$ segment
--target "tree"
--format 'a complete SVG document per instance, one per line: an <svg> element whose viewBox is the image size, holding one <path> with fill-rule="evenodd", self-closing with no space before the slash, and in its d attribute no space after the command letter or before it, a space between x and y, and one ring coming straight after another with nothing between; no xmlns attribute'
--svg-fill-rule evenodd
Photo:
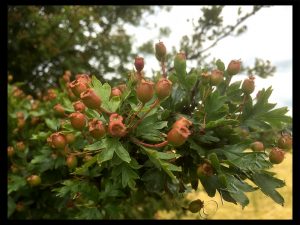
<svg viewBox="0 0 300 225"><path fill-rule="evenodd" d="M76 73L85 73L102 75L111 72L121 74L125 72L124 64L131 60L130 56L132 41L124 28L124 24L128 24L136 26L142 23L142 15L155 13L155 7L149 6L112 6L106 5L104 6L8 6L8 72L14 74L14 80L25 82L27 91L42 90L50 86L59 84L57 78L64 73L64 70L70 70Z"/></svg>

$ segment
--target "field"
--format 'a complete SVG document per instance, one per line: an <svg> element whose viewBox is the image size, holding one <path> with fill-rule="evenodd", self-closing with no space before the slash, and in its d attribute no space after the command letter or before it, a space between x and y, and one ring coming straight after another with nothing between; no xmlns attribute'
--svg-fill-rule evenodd
<svg viewBox="0 0 300 225"><path fill-rule="evenodd" d="M272 199L268 198L260 191L252 192L247 194L250 200L250 204L242 210L241 206L226 202L222 205L220 195L217 195L213 198L208 197L204 191L195 192L188 195L187 198L193 200L199 197L201 200L208 201L212 199L218 202L218 209L215 214L208 218L216 220L221 219L292 219L292 155L288 152L284 161L280 164L275 166L271 171L278 173L277 177L285 180L286 186L278 190L285 200L285 205L283 207L275 203ZM157 215L160 219L177 219L174 212L159 211ZM198 213L194 214L189 212L186 216L183 216L179 219L202 219Z"/></svg>

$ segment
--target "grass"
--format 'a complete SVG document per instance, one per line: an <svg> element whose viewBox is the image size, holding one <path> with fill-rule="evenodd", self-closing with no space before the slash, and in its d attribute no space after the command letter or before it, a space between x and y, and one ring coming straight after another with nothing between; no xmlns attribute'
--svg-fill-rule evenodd
<svg viewBox="0 0 300 225"><path fill-rule="evenodd" d="M290 153L286 153L285 160L280 164L276 165L270 170L277 173L276 177L285 180L286 184L283 188L277 189L280 194L284 197L285 201L284 207L276 203L270 198L265 195L260 191L251 192L246 194L249 198L250 202L248 206L243 209L240 205L236 205L224 201L222 206L221 199L219 193L213 198L208 197L205 191L192 192L186 197L192 201L198 198L206 202L213 199L218 203L218 208L215 214L208 218L209 219L217 220L220 219L292 219L292 156ZM177 219L175 212L159 211L156 216L160 219ZM189 212L186 215L181 217L180 219L201 219L200 215L197 213L194 214ZM200 190L203 190L203 187L200 187Z"/></svg>

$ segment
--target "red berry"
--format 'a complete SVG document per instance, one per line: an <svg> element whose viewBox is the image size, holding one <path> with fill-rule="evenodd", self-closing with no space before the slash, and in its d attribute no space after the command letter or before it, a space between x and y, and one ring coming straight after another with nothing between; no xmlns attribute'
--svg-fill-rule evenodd
<svg viewBox="0 0 300 225"><path fill-rule="evenodd" d="M113 89L112 87L111 93L111 97L116 96L121 96L122 94L121 90L119 88L115 87Z"/></svg>
<svg viewBox="0 0 300 225"><path fill-rule="evenodd" d="M92 137L96 139L98 139L102 138L105 134L105 127L103 125L102 121L95 119L94 119L89 122L89 131Z"/></svg>
<svg viewBox="0 0 300 225"><path fill-rule="evenodd" d="M245 79L242 85L242 89L244 93L249 95L250 94L254 91L255 87L254 82L254 77L252 76L248 77L250 78Z"/></svg>
<svg viewBox="0 0 300 225"><path fill-rule="evenodd" d="M86 108L84 103L81 101L75 101L77 102L73 103L73 107L75 111L81 112L81 113L85 111L85 107Z"/></svg>
<svg viewBox="0 0 300 225"><path fill-rule="evenodd" d="M27 180L31 187L32 186L37 186L41 184L41 180L40 176L36 175L32 175L28 177Z"/></svg>
<svg viewBox="0 0 300 225"><path fill-rule="evenodd" d="M262 142L256 141L257 142L253 142L251 145L251 149L254 151L264 151L264 146Z"/></svg>
<svg viewBox="0 0 300 225"><path fill-rule="evenodd" d="M169 143L175 146L179 146L183 144L184 144L188 137L191 133L185 126L183 126L179 128L179 127L172 128L169 132L167 136L168 143Z"/></svg>
<svg viewBox="0 0 300 225"><path fill-rule="evenodd" d="M69 87L72 91L73 93L76 97L80 97L80 94L88 89L88 86L86 82L80 82L77 80L72 81L70 84L69 82Z"/></svg>
<svg viewBox="0 0 300 225"><path fill-rule="evenodd" d="M47 142L49 143L52 148L63 149L64 149L67 143L65 136L62 133L58 132L57 132L52 134L51 133L50 137L47 138Z"/></svg>
<svg viewBox="0 0 300 225"><path fill-rule="evenodd" d="M223 80L223 73L222 71L215 69L217 70L213 70L211 73L210 79L211 85L216 86L220 84Z"/></svg>
<svg viewBox="0 0 300 225"><path fill-rule="evenodd" d="M86 125L86 116L83 114L79 112L75 112L69 115L69 116L71 123L72 127L77 130L82 130Z"/></svg>
<svg viewBox="0 0 300 225"><path fill-rule="evenodd" d="M136 57L135 59L135 63L134 64L137 71L140 72L143 70L144 66L144 58L142 57Z"/></svg>
<svg viewBox="0 0 300 225"><path fill-rule="evenodd" d="M7 151L8 157L12 157L15 153L15 151L13 147L12 146L8 146L7 149Z"/></svg>
<svg viewBox="0 0 300 225"><path fill-rule="evenodd" d="M175 127L179 128L183 126L187 128L189 128L192 124L192 122L184 117L179 117L181 118L177 120L172 126L172 128L177 128Z"/></svg>
<svg viewBox="0 0 300 225"><path fill-rule="evenodd" d="M288 135L285 135L281 137L278 140L278 147L284 149L288 150L292 148L292 137Z"/></svg>
<svg viewBox="0 0 300 225"><path fill-rule="evenodd" d="M280 164L284 159L284 151L280 150L282 149L277 148L273 148L270 152L269 155L269 159L271 163L276 164Z"/></svg>
<svg viewBox="0 0 300 225"><path fill-rule="evenodd" d="M17 118L20 119L24 119L24 113L22 112L17 112L16 115Z"/></svg>
<svg viewBox="0 0 300 225"><path fill-rule="evenodd" d="M53 108L56 114L60 116L63 116L65 113L65 111L62 105L60 104L56 104Z"/></svg>
<svg viewBox="0 0 300 225"><path fill-rule="evenodd" d="M228 64L227 71L230 76L235 75L239 73L241 68L241 61L239 60L233 60Z"/></svg>
<svg viewBox="0 0 300 225"><path fill-rule="evenodd" d="M148 81L142 80L138 85L136 91L137 97L141 102L145 104L146 103L150 100L151 100L154 94L154 83L150 81Z"/></svg>
<svg viewBox="0 0 300 225"><path fill-rule="evenodd" d="M31 119L31 123L30 121L31 125L36 125L40 120L40 118L38 117L32 117Z"/></svg>
<svg viewBox="0 0 300 225"><path fill-rule="evenodd" d="M110 116L110 120L108 128L108 132L109 132L111 136L118 137L122 137L126 135L127 134L127 130L125 124L124 126L123 121L122 123L123 117L117 114L113 114Z"/></svg>
<svg viewBox="0 0 300 225"><path fill-rule="evenodd" d="M155 45L155 55L159 62L160 61L165 61L166 59L166 48L164 44L162 43L164 42L160 42L156 44Z"/></svg>
<svg viewBox="0 0 300 225"><path fill-rule="evenodd" d="M89 108L94 109L98 109L100 106L102 102L99 96L97 96L95 92L91 89L87 89L87 90L81 93L80 96L81 99L84 104Z"/></svg>
<svg viewBox="0 0 300 225"><path fill-rule="evenodd" d="M156 93L159 100L163 99L167 97L171 94L172 88L172 82L169 80L165 78L161 78L156 84L155 89L156 87Z"/></svg>
<svg viewBox="0 0 300 225"><path fill-rule="evenodd" d="M26 147L24 143L25 142L19 141L21 142L17 142L16 147L17 150L23 152L24 151Z"/></svg>
<svg viewBox="0 0 300 225"><path fill-rule="evenodd" d="M67 157L66 161L66 165L67 165L69 169L74 169L76 167L78 162L76 156L72 155L71 155Z"/></svg>
<svg viewBox="0 0 300 225"><path fill-rule="evenodd" d="M114 114L111 114L109 120L112 121L121 121L122 122L123 121L123 117L120 115L116 113L112 113Z"/></svg>
<svg viewBox="0 0 300 225"><path fill-rule="evenodd" d="M85 83L88 85L90 82L91 84L91 77L90 79L89 75L85 74L77 74L75 77L78 82Z"/></svg>
<svg viewBox="0 0 300 225"><path fill-rule="evenodd" d="M20 129L24 127L25 125L25 119L21 118L19 118L17 122L17 127Z"/></svg>

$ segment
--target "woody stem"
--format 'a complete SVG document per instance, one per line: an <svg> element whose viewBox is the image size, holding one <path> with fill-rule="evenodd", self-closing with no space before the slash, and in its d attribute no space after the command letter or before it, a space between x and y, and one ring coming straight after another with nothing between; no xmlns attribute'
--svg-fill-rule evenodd
<svg viewBox="0 0 300 225"><path fill-rule="evenodd" d="M131 129L132 130L133 130L141 123L148 113L160 103L160 101L161 100L157 99L155 101L151 106L145 113L137 122Z"/></svg>
<svg viewBox="0 0 300 225"><path fill-rule="evenodd" d="M128 128L132 123L133 121L136 116L136 114L137 116L139 112L140 113L143 108L145 104L146 103L142 103L138 110L131 116L130 121L128 124Z"/></svg>
<svg viewBox="0 0 300 225"><path fill-rule="evenodd" d="M149 147L158 148L166 146L168 143L168 141L164 141L160 143L156 144L151 144L145 143L133 137L130 137L131 140L136 144L142 145L146 147Z"/></svg>

